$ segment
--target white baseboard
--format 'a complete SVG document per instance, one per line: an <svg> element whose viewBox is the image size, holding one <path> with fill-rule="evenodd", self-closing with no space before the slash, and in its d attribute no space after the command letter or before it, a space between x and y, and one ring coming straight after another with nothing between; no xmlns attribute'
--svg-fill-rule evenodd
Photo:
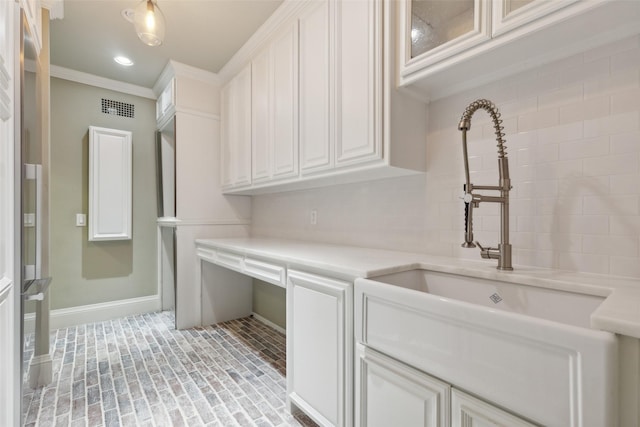
<svg viewBox="0 0 640 427"><path fill-rule="evenodd" d="M153 295L151 296L141 297L96 304L53 310L50 313L50 329L52 330L96 322L103 321L134 315L158 311L161 311L161 299L160 295ZM35 313L30 313L25 316L25 321L24 328L25 334L34 332L35 328Z"/></svg>
<svg viewBox="0 0 640 427"><path fill-rule="evenodd" d="M254 312L251 313L252 317L264 324L268 326L285 335L286 335L286 329L285 329L269 320L262 316Z"/></svg>

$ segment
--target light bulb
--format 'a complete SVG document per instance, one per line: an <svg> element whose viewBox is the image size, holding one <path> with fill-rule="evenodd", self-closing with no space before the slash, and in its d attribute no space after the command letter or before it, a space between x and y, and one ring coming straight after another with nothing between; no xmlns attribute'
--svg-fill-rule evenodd
<svg viewBox="0 0 640 427"><path fill-rule="evenodd" d="M138 36L142 42L150 46L158 46L162 44L164 38L165 26L164 15L154 0L142 0L135 9L134 16L134 25Z"/></svg>
<svg viewBox="0 0 640 427"><path fill-rule="evenodd" d="M145 18L146 26L148 30L153 31L155 28L155 19L153 11L148 11Z"/></svg>

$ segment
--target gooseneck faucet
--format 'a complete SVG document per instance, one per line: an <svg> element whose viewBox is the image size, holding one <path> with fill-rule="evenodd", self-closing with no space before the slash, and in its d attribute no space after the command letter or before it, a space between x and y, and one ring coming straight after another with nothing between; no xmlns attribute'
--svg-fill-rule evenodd
<svg viewBox="0 0 640 427"><path fill-rule="evenodd" d="M465 240L461 247L470 248L478 246L481 251L481 257L487 259L498 259L498 270L513 270L512 263L512 249L509 240L509 192L512 188L509 175L508 163L501 116L497 108L491 101L484 99L478 99L470 104L463 113L458 128L462 133L463 151L465 171L464 197L465 207ZM493 122L497 142L498 154L499 182L497 186L474 186L470 181L470 177L466 135L471 126L471 118L478 109L485 109L489 114ZM501 208L500 215L501 222L500 241L497 248L483 247L473 238L473 208L478 207L481 202L489 202L500 203ZM501 192L499 196L490 196L477 194L476 190L493 190Z"/></svg>

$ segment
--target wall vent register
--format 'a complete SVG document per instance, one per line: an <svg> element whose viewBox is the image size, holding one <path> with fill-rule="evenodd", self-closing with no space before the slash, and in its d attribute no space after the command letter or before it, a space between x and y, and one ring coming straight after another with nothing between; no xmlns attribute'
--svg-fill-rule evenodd
<svg viewBox="0 0 640 427"><path fill-rule="evenodd" d="M129 118L134 118L135 114L135 105L118 101L102 98L101 102L102 108L102 113L110 114Z"/></svg>

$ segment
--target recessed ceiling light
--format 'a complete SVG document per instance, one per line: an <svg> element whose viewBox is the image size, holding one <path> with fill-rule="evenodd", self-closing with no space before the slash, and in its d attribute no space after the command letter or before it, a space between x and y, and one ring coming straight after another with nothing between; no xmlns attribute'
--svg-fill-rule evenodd
<svg viewBox="0 0 640 427"><path fill-rule="evenodd" d="M131 66L134 64L133 61L126 57L122 56L116 56L115 58L114 56L114 61L121 65L126 66Z"/></svg>

